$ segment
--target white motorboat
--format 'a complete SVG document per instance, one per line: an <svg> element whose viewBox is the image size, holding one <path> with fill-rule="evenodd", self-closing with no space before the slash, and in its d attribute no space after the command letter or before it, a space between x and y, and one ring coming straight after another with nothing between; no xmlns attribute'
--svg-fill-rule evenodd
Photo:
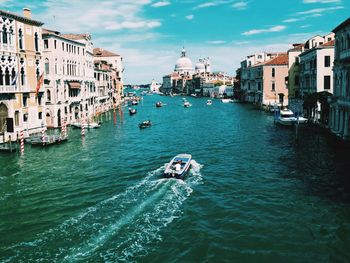
<svg viewBox="0 0 350 263"><path fill-rule="evenodd" d="M192 106L192 104L191 104L187 101L185 101L183 105L183 106L187 108Z"/></svg>
<svg viewBox="0 0 350 263"><path fill-rule="evenodd" d="M169 162L164 171L164 177L168 178L172 178L183 179L189 170L191 165L192 156L189 154L180 154L176 156Z"/></svg>
<svg viewBox="0 0 350 263"><path fill-rule="evenodd" d="M233 103L233 100L231 99L221 99L222 103Z"/></svg>
<svg viewBox="0 0 350 263"><path fill-rule="evenodd" d="M291 126L295 124L303 124L307 123L308 119L301 116L297 117L296 118L294 114L291 110L287 109L282 109L284 110L280 110L280 114L277 121L278 121L278 123L284 126Z"/></svg>
<svg viewBox="0 0 350 263"><path fill-rule="evenodd" d="M212 106L212 100L207 100L206 105L210 106L211 104Z"/></svg>

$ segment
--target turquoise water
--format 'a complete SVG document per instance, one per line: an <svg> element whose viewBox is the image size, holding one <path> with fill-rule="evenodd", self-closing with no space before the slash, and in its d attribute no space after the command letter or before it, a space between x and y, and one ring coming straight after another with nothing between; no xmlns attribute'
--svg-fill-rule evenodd
<svg viewBox="0 0 350 263"><path fill-rule="evenodd" d="M122 125L119 115L115 125L112 112L103 117L103 124L100 129L88 131L86 137L82 140L79 130L69 130L69 143L43 149L26 147L25 156L0 154L0 262L350 262L350 208L349 149L325 135L308 128L300 131L299 144L295 143L294 131L273 126L273 117L248 105L234 104L223 104L215 99L212 106L205 106L206 99L187 98L194 106L187 109L183 107L181 97L161 97L146 95L135 116L125 114ZM192 169L185 181L160 178L166 163L177 153L189 153L193 155ZM137 126L140 121L151 119L154 125L141 131ZM166 105L160 109L154 107L156 100L162 100Z"/></svg>

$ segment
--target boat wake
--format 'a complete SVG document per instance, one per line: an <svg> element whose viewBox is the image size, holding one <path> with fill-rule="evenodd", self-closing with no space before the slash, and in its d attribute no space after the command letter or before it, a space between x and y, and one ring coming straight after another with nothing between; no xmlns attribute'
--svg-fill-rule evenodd
<svg viewBox="0 0 350 263"><path fill-rule="evenodd" d="M182 205L191 194L194 186L202 182L201 170L202 166L192 159L192 167L185 181L174 179L160 179L161 175L164 170L165 165L151 172L138 184L128 188L122 193L113 196L84 211L77 216L67 220L57 227L38 235L34 241L17 244L10 248L14 255L8 260L12 262L27 261L37 259L65 262L92 261L118 262L123 261L131 262L147 254L155 248L154 244L162 240L160 230L182 215ZM51 246L50 253L45 249ZM52 251L52 247L56 247L56 251Z"/></svg>

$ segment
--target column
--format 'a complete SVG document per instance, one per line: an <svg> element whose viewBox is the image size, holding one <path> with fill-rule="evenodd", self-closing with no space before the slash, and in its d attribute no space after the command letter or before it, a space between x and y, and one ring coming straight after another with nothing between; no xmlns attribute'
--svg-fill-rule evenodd
<svg viewBox="0 0 350 263"><path fill-rule="evenodd" d="M349 139L350 136L349 131L349 108L347 108L345 112L345 118L344 129L343 138L345 139Z"/></svg>

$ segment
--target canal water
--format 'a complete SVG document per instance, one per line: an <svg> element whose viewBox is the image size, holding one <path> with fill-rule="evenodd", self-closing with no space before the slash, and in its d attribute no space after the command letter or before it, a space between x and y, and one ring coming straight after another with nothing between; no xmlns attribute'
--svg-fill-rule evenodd
<svg viewBox="0 0 350 263"><path fill-rule="evenodd" d="M115 125L113 113L104 116L102 128L86 132L86 137L82 140L79 130L69 130L69 142L43 149L26 147L25 156L0 154L0 262L270 262L350 262L350 175L349 148L342 145L333 138L309 128L300 130L298 144L293 130L274 126L273 116L257 110L253 106L238 104L224 104L217 100L210 106L206 106L205 99L188 98L194 107L184 109L181 97L162 97L154 95L145 97L134 116L124 115L122 125L119 114ZM192 169L186 180L162 179L161 175L166 163L177 153L189 153L193 155ZM149 118L153 123L152 127L142 130L138 129L138 123ZM161 108L155 108L155 103L161 99L166 105Z"/></svg>

